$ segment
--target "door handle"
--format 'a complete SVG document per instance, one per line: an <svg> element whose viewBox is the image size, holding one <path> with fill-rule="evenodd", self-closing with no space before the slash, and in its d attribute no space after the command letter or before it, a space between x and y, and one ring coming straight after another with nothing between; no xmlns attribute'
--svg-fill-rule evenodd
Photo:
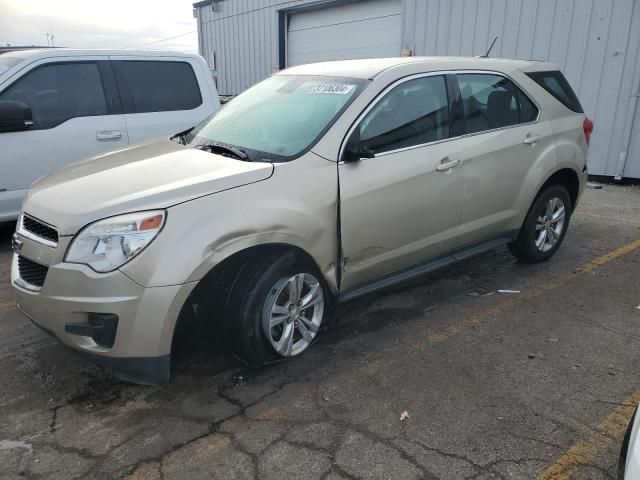
<svg viewBox="0 0 640 480"><path fill-rule="evenodd" d="M438 171L446 171L453 168L457 167L461 163L460 159L451 159L448 157L444 157L436 167L437 172Z"/></svg>
<svg viewBox="0 0 640 480"><path fill-rule="evenodd" d="M111 130L113 131L104 131L96 132L96 140L101 141L118 140L122 138L122 134L121 132L116 130Z"/></svg>
<svg viewBox="0 0 640 480"><path fill-rule="evenodd" d="M538 135L532 135L528 134L523 140L523 143L526 144L533 144L538 141L539 141L541 137Z"/></svg>

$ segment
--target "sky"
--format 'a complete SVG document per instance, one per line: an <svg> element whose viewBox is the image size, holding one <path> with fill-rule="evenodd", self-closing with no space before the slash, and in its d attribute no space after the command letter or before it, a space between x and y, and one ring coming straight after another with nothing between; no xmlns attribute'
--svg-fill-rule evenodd
<svg viewBox="0 0 640 480"><path fill-rule="evenodd" d="M133 48L155 50L170 50L197 53L197 25L192 13L192 1L187 0L0 0L0 45L47 45L47 33L53 34L55 46L78 48Z"/></svg>

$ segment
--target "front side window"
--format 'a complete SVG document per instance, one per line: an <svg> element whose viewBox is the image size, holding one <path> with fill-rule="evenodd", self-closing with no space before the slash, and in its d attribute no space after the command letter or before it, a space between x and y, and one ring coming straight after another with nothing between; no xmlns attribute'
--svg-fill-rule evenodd
<svg viewBox="0 0 640 480"><path fill-rule="evenodd" d="M360 124L357 133L362 147L372 150L377 154L393 150L414 146L449 138L449 123L448 100L444 76L430 76L407 81L395 87L382 98L365 117Z"/></svg>
<svg viewBox="0 0 640 480"><path fill-rule="evenodd" d="M138 113L189 110L196 108L202 104L202 100L197 80L190 64L186 62L168 61L114 61L113 64L116 75L121 96L123 97L125 113Z"/></svg>
<svg viewBox="0 0 640 480"><path fill-rule="evenodd" d="M464 113L465 129L466 133L475 133L534 121L538 114L537 108L518 87L509 80L499 75L472 73L474 74L456 74L461 95L462 105Z"/></svg>
<svg viewBox="0 0 640 480"><path fill-rule="evenodd" d="M186 143L195 146L204 146L218 143L232 146L248 154L250 160L284 161L296 156L312 146L332 124L363 88L367 81L351 78L297 75L276 75L257 84L226 104L186 136Z"/></svg>
<svg viewBox="0 0 640 480"><path fill-rule="evenodd" d="M63 63L47 65L35 68L17 81L0 94L0 101L18 101L26 103L32 110L34 125L31 129L47 129L55 127L72 118L99 115L107 115L107 103L97 63Z"/></svg>

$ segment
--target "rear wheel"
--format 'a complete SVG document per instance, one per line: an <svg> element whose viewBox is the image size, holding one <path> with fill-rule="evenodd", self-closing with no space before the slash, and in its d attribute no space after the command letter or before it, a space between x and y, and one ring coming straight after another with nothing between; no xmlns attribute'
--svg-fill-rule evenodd
<svg viewBox="0 0 640 480"><path fill-rule="evenodd" d="M313 265L301 260L294 253L268 255L258 261L252 261L242 269L234 285L230 303L236 349L237 354L251 365L256 366L302 354L313 344L329 318L330 300L328 287Z"/></svg>
<svg viewBox="0 0 640 480"><path fill-rule="evenodd" d="M521 260L530 263L540 262L548 259L555 253L562 243L568 227L572 208L570 197L566 189L560 185L553 185L544 190L536 199L529 211L517 238L513 243L509 244L509 248L512 254Z"/></svg>

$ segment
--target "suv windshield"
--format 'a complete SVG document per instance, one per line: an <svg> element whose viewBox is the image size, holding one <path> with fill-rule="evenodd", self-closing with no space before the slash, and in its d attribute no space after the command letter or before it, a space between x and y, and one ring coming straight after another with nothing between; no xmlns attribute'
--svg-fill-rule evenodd
<svg viewBox="0 0 640 480"><path fill-rule="evenodd" d="M234 147L246 153L251 161L286 161L294 158L310 148L331 125L361 91L366 81L360 79L293 75L277 75L269 78L251 88L229 102L185 136L185 143L195 147L220 144Z"/></svg>

